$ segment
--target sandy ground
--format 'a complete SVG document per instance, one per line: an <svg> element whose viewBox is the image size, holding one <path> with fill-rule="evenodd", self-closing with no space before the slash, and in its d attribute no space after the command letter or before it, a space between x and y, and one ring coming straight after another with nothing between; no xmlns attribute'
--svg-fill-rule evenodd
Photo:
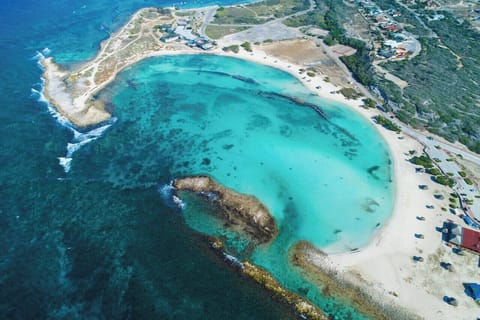
<svg viewBox="0 0 480 320"><path fill-rule="evenodd" d="M406 161L409 150L415 150L420 154L422 146L417 142L405 136L401 140L397 134L376 126L390 147L395 172L396 194L394 211L389 221L367 247L356 253L330 255L331 262L342 272L358 275L364 281L359 281L359 285L368 283L368 289L386 301L395 302L413 311L426 319L474 319L480 315L480 309L473 300L465 295L462 283L480 281L478 269L478 257L468 254L461 256L456 255L441 242L441 234L436 230L446 218L457 220L459 218L439 209L448 206L447 200L434 200L433 193L443 193L448 200L449 190L431 181L428 175L415 173L415 166ZM160 50L153 55L160 55L203 53L232 56L267 65L283 70L295 76L311 91L327 99L342 103L357 111L370 121L376 111L359 108L361 101L347 100L343 95L335 93L340 88L325 80L324 74L308 77L300 72L305 66L287 61L266 52L259 46L253 46L253 52L246 52L242 48L238 54L224 52L220 49L226 44L219 41L218 47L212 51L204 52L185 47L185 50ZM51 94L55 93L56 88L60 88L58 94L68 102L68 97L63 97L62 85L51 78L47 87ZM456 308L443 302L443 296L454 296L460 304ZM453 272L441 269L440 261L451 262L455 268ZM425 262L415 262L411 259L414 254L424 257ZM423 191L417 187L421 184L429 185L429 190ZM47 67L45 75L49 76L48 72L61 72ZM416 239L414 233L424 234L424 239ZM435 204L435 209L426 209L425 204ZM425 216L425 221L416 220L416 216Z"/></svg>
<svg viewBox="0 0 480 320"><path fill-rule="evenodd" d="M294 39L292 40L286 40L262 45L261 49L270 56L276 57L291 63L303 66L304 68L308 68L328 78L330 82L337 86L346 87L355 87L349 80L341 68L339 68L334 60L327 54L323 48L318 46L312 39Z"/></svg>
<svg viewBox="0 0 480 320"><path fill-rule="evenodd" d="M410 157L408 150L414 150L421 154L422 147L418 142L406 136L401 139L395 133L379 128L380 132L389 145L394 163L396 190L394 210L390 219L368 246L357 253L330 255L331 262L343 272L360 275L370 288L378 293L383 293L384 297L409 309L425 319L476 319L480 314L480 309L473 300L465 295L463 283L479 282L478 261L479 257L468 253L464 256L457 255L441 241L441 234L437 229L448 218L460 223L460 218L442 210L441 207L448 208L448 200L438 200L434 199L433 194L443 194L447 198L451 190L432 181L429 175L415 173L415 166L406 160ZM444 296L455 297L459 303L457 307L450 306L443 301ZM454 271L450 272L440 266L441 261L451 263ZM424 257L424 262L414 262L412 258L415 255ZM427 185L430 190L421 190L417 187L422 184ZM424 239L416 239L415 233L424 235ZM360 110L366 116L370 116L373 112ZM426 204L433 204L435 209L427 209ZM425 221L418 220L416 216L425 216Z"/></svg>
<svg viewBox="0 0 480 320"><path fill-rule="evenodd" d="M422 153L423 146L415 140L401 134L397 134L375 125L378 130L389 146L393 161L396 186L394 210L390 219L374 238L369 245L356 253L336 254L329 256L332 263L340 271L352 275L351 279L361 278L357 283L381 299L406 307L425 319L476 319L480 314L480 309L476 303L464 293L463 283L476 282L480 281L478 269L479 257L468 253L464 256L457 255L441 241L441 233L435 228L440 227L447 218L461 224L461 219L440 208L448 208L448 196L451 190L432 181L429 174L415 173L416 166L407 161L411 156L408 151L414 150L418 155ZM236 57L276 67L294 75L309 89L322 97L342 103L354 109L370 121L377 111L360 108L361 101L347 100L341 95L329 93L339 89L335 85L325 82L321 76L303 78L298 72L303 66L293 64L267 54L255 46L253 52L240 51ZM443 301L444 296L455 297L459 303L457 307L451 306ZM453 264L453 271L447 271L440 266L441 261ZM411 258L415 255L424 257L424 262L416 262ZM434 194L444 194L445 200L434 199ZM429 190L420 190L418 185L427 185ZM424 235L423 239L416 238L415 233ZM434 205L434 209L425 208L430 204ZM424 221L418 220L417 216L425 217Z"/></svg>

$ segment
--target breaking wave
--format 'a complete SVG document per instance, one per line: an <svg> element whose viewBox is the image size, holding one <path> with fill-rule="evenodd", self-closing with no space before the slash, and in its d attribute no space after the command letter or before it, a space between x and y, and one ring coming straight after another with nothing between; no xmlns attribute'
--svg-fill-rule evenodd
<svg viewBox="0 0 480 320"><path fill-rule="evenodd" d="M85 132L78 131L80 130L64 116L60 113L57 110L46 98L45 93L45 80L42 75L40 82L36 84L31 89L31 96L39 102L47 107L47 110L60 125L70 130L73 134L73 140L67 144L66 150L66 154L57 158L59 161L59 165L63 167L65 173L69 172L71 168L72 157L75 152L85 145L101 137L106 130L116 122L116 118L112 117L110 120L103 124ZM45 70L40 62L45 56L51 52L49 48L45 48L40 52L38 52L32 59L37 61L38 66L43 70Z"/></svg>
<svg viewBox="0 0 480 320"><path fill-rule="evenodd" d="M183 210L186 206L185 202L182 201L179 197L175 195L175 188L173 185L173 179L169 184L165 184L158 187L158 191L164 203L168 206L174 208L178 208Z"/></svg>

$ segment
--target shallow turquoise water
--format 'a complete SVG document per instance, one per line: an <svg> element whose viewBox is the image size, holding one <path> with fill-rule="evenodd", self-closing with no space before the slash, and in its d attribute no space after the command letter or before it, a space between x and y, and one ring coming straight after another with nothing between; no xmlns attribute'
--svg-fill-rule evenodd
<svg viewBox="0 0 480 320"><path fill-rule="evenodd" d="M288 263L287 252L292 244L300 240L308 240L323 249L345 251L364 246L388 217L392 209L393 195L390 159L385 145L372 126L346 107L329 103L313 95L290 75L275 69L232 58L193 55L149 59L123 72L102 98L113 103L118 121L101 141L96 142L74 160L72 174L85 175L94 161L108 155L109 162L94 174L114 184L136 188L187 175L208 174L227 186L243 193L256 195L271 211L280 227L280 234L271 245L253 250L243 238L225 230L221 223L208 215L208 210L190 197L184 213L187 223L198 231L223 237L232 250L243 258L248 258L267 269L290 289L307 296L327 311L343 318L360 317L349 307L322 296L317 287L305 281ZM274 93L288 94L321 106L328 116L328 120L321 118L311 109L299 105ZM161 175L168 169L168 176ZM376 171L368 172L377 165Z"/></svg>
<svg viewBox="0 0 480 320"><path fill-rule="evenodd" d="M270 210L281 227L288 226L293 240L307 240L322 248L335 243L338 248L347 250L364 246L390 213L392 208L392 190L390 161L386 147L373 127L352 111L314 97L290 75L275 69L233 58L204 56L179 56L151 59L133 67L121 75L117 84L109 90L116 93L113 97L114 113L120 120L109 136L118 131L130 130L130 142L122 142L122 151L115 154L108 166L101 174L110 177L113 183L143 184L141 176L150 177L156 167L167 163L172 177L187 175L208 174L227 186L243 193L256 195ZM328 115L328 120L322 119L312 109L300 106L273 93L283 93L310 101L322 107ZM125 165L143 174L131 177L120 161L126 157L138 159ZM256 84L239 80L237 75L256 80ZM102 144L98 143L98 154L112 151L102 150ZM369 174L368 169L376 166L379 169Z"/></svg>
<svg viewBox="0 0 480 320"><path fill-rule="evenodd" d="M329 245L339 238L349 248L364 244L375 227L387 217L391 187L387 177L390 171L385 148L370 126L347 110L318 101L284 73L238 61L192 57L152 59L125 71L102 97L114 102L114 114L119 120L97 140L75 152L71 173L65 174L57 158L65 155L67 143L73 140L73 133L55 121L30 88L39 89L40 70L31 56L48 46L53 56L68 68L95 55L100 40L126 21L131 13L142 6L166 4L170 2L134 0L118 2L113 8L110 1L57 1L38 4L30 0L6 1L0 3L0 31L3 53L0 78L0 199L0 319L133 319L292 319L289 311L256 286L239 276L208 251L191 227L221 235L235 252L267 268L289 288L306 295L339 319L359 318L355 312L342 303L323 298L315 287L305 282L287 263L285 252L293 241L306 237L320 245ZM184 213L165 205L158 190L175 176L209 173L223 183L247 193L255 193L272 211L280 223L283 232L270 247L253 250L243 238L226 231L209 216L208 209L190 198ZM319 119L315 113L268 92L285 92L322 105L330 117L330 122ZM363 211L362 204L367 194L380 204L375 213ZM259 84L253 85L216 72L247 76L257 79ZM378 181L365 170L379 164ZM359 218L358 224L365 232L356 231L350 217ZM332 203L333 195L353 206ZM354 184L366 188L364 192L351 191ZM348 129L358 140L352 139L339 128ZM188 1L185 5L194 6L208 2ZM348 168L337 176L334 171L343 166ZM308 187L302 181L314 181Z"/></svg>

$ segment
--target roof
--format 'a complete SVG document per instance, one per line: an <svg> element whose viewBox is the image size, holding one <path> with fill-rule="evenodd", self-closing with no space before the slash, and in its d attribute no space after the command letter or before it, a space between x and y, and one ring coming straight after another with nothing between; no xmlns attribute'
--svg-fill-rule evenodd
<svg viewBox="0 0 480 320"><path fill-rule="evenodd" d="M466 248L480 253L480 232L471 229L465 228L463 228L462 242L462 246Z"/></svg>

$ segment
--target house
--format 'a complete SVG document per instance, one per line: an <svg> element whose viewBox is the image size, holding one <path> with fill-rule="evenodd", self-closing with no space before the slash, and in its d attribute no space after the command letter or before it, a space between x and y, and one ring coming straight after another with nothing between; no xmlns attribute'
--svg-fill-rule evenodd
<svg viewBox="0 0 480 320"><path fill-rule="evenodd" d="M386 26L385 29L386 30L390 32L396 32L400 30L400 29L398 25L390 24Z"/></svg>
<svg viewBox="0 0 480 320"><path fill-rule="evenodd" d="M206 51L207 50L211 49L215 46L211 43L206 43L202 45L201 44L200 48Z"/></svg>
<svg viewBox="0 0 480 320"><path fill-rule="evenodd" d="M480 232L472 229L464 228L463 227L462 243L462 247L472 250L476 252L480 253Z"/></svg>
<svg viewBox="0 0 480 320"><path fill-rule="evenodd" d="M474 252L480 254L480 231L462 227L449 220L443 223L442 232L443 236L443 240Z"/></svg>

